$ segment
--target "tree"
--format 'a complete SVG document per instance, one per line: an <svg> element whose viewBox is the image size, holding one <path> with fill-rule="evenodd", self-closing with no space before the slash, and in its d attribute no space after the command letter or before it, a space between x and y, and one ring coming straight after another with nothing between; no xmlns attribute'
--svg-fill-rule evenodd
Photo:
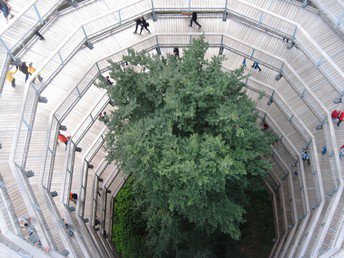
<svg viewBox="0 0 344 258"><path fill-rule="evenodd" d="M271 151L270 146L273 139L271 134L262 132L256 125L257 116L254 111L255 103L248 98L243 89L243 68L228 72L222 70L223 57L215 56L208 60L204 57L209 46L202 37L194 40L181 59L171 55L166 58L132 51L122 59L127 66L110 62L111 68L110 76L116 82L116 86L109 86L101 77L99 86L107 89L114 104L118 108L112 114L108 125L110 131L106 137L109 161L115 161L126 174L131 175L133 182L132 187L136 197L136 205L142 212L147 224L147 239L146 244L153 256L206 256L211 255L210 238L219 233L227 235L234 239L239 239L240 235L239 225L243 223L244 205L247 201L245 191L271 167L265 158Z"/></svg>

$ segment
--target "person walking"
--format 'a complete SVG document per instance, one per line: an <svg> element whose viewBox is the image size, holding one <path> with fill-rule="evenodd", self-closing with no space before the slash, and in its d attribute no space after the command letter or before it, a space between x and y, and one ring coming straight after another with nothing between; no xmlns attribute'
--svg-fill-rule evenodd
<svg viewBox="0 0 344 258"><path fill-rule="evenodd" d="M8 24L9 19L11 19L15 16L9 12L12 10L12 9L10 5L9 5L7 1L1 0L0 1L0 9L2 12Z"/></svg>
<svg viewBox="0 0 344 258"><path fill-rule="evenodd" d="M18 67L16 67L16 70L8 70L6 76L6 80L10 82L13 88L16 86L15 79L13 76L13 74L14 74L18 71Z"/></svg>
<svg viewBox="0 0 344 258"><path fill-rule="evenodd" d="M29 65L28 69L28 73L31 75L36 72L36 68L33 67L33 63L31 62ZM39 81L41 82L43 79L43 77L38 74L37 76ZM35 83L36 78L34 78L32 82Z"/></svg>
<svg viewBox="0 0 344 258"><path fill-rule="evenodd" d="M134 34L137 34L138 27L142 24L140 16L139 18L135 19L136 25L135 29Z"/></svg>
<svg viewBox="0 0 344 258"><path fill-rule="evenodd" d="M307 162L310 166L310 156L307 150L303 150L301 153L302 156L302 160L308 161Z"/></svg>
<svg viewBox="0 0 344 258"><path fill-rule="evenodd" d="M28 79L30 74L29 75L27 64L26 66L26 62L22 62L19 67L19 70L23 73L25 74L25 83L26 83Z"/></svg>
<svg viewBox="0 0 344 258"><path fill-rule="evenodd" d="M255 69L258 69L260 73L261 69L259 66L259 63L256 61L254 61L253 65L251 67Z"/></svg>
<svg viewBox="0 0 344 258"><path fill-rule="evenodd" d="M246 62L246 58L244 58L242 62L242 64L245 68L247 66Z"/></svg>
<svg viewBox="0 0 344 258"><path fill-rule="evenodd" d="M148 31L149 35L151 33L149 29L148 30L149 24L144 18L145 17L141 17L141 28L140 35L141 35L144 28Z"/></svg>
<svg viewBox="0 0 344 258"><path fill-rule="evenodd" d="M189 27L192 27L193 22L195 22L199 27L199 28L203 27L197 22L197 13L196 12L192 12L192 17L191 18Z"/></svg>

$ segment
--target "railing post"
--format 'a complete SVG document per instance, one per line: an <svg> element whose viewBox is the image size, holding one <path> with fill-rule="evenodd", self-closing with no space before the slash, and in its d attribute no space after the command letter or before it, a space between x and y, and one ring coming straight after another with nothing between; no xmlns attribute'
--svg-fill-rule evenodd
<svg viewBox="0 0 344 258"><path fill-rule="evenodd" d="M118 10L119 23L121 26L122 22L121 13L120 11L122 10Z"/></svg>
<svg viewBox="0 0 344 258"><path fill-rule="evenodd" d="M188 0L188 12L192 11L191 10L191 0Z"/></svg>
<svg viewBox="0 0 344 258"><path fill-rule="evenodd" d="M98 75L102 74L101 73L101 71L99 67L98 62L95 64L98 71Z"/></svg>
<svg viewBox="0 0 344 258"><path fill-rule="evenodd" d="M0 41L2 45L3 45L7 52L11 57L14 61L17 61L16 57L14 56L10 49L6 44L1 37L0 35Z"/></svg>
<svg viewBox="0 0 344 258"><path fill-rule="evenodd" d="M156 50L158 55L161 55L161 51L158 39L158 36L156 36Z"/></svg>
<svg viewBox="0 0 344 258"><path fill-rule="evenodd" d="M255 49L253 47L250 57L250 59L252 59L255 51Z"/></svg>
<svg viewBox="0 0 344 258"><path fill-rule="evenodd" d="M58 55L60 59L62 66L64 66L64 61L60 52L61 51L58 51Z"/></svg>
<svg viewBox="0 0 344 258"><path fill-rule="evenodd" d="M291 41L294 42L295 40L296 33L298 28L296 24L295 27L292 37Z"/></svg>
<svg viewBox="0 0 344 258"><path fill-rule="evenodd" d="M36 14L40 23L43 24L44 23L42 18L36 5L36 2L33 6Z"/></svg>
<svg viewBox="0 0 344 258"><path fill-rule="evenodd" d="M154 0L151 0L152 10L152 19L154 22L158 20L157 19L154 5Z"/></svg>
<svg viewBox="0 0 344 258"><path fill-rule="evenodd" d="M223 20L221 21L226 22L227 18L227 12L228 0L225 0L225 4L223 16Z"/></svg>
<svg viewBox="0 0 344 258"><path fill-rule="evenodd" d="M336 25L336 27L340 26L341 23L344 17L344 11L343 14L340 16L339 17L335 25Z"/></svg>
<svg viewBox="0 0 344 258"><path fill-rule="evenodd" d="M220 44L219 55L222 55L223 53L224 48L223 45L223 35L221 35L221 40Z"/></svg>
<svg viewBox="0 0 344 258"><path fill-rule="evenodd" d="M83 33L85 37L85 45L91 50L93 49L93 45L89 40L87 36L87 34L84 27L85 26L81 26ZM120 24L121 24L121 20L120 20ZM121 17L119 17L120 19L121 19Z"/></svg>

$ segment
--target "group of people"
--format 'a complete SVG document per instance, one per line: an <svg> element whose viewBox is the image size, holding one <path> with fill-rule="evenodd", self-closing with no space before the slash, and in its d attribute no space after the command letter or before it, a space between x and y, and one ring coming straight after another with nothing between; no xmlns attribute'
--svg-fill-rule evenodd
<svg viewBox="0 0 344 258"><path fill-rule="evenodd" d="M251 67L255 69L255 70L259 70L260 73L261 69L258 62L257 61L253 61L253 63ZM245 68L247 66L246 59L245 57L242 62L242 64Z"/></svg>
<svg viewBox="0 0 344 258"><path fill-rule="evenodd" d="M0 12L2 12L2 13L5 18L7 23L8 23L9 19L13 18L15 16L10 12L12 11L12 7L9 5L8 0L0 0Z"/></svg>
<svg viewBox="0 0 344 258"><path fill-rule="evenodd" d="M37 232L32 224L32 220L31 217L20 217L18 220L19 224L23 231L24 235L26 235L26 239L34 245L39 248L44 250L47 254L48 253L50 248L48 247L44 249L37 233Z"/></svg>
<svg viewBox="0 0 344 258"><path fill-rule="evenodd" d="M150 33L151 33L149 29L148 30L149 24L145 19L143 16L136 19L135 20L136 25L135 29L134 34L136 34L139 26L141 26L140 34L142 34L143 29L147 30L149 34ZM197 18L197 12L192 12L191 14L191 18L189 26L192 27L193 23L195 23L199 28L203 27L198 23ZM186 14L189 15L189 13Z"/></svg>
<svg viewBox="0 0 344 258"><path fill-rule="evenodd" d="M7 72L6 76L6 80L11 83L12 87L16 87L16 80L14 76L14 75L18 70L22 72L25 76L25 83L26 83L30 76L36 72L36 68L34 67L32 61L27 67L26 62L20 62L19 66L15 66L17 67L14 69L9 69ZM43 80L43 77L39 74L38 73L37 77L40 82ZM35 77L32 82L35 83L36 77Z"/></svg>
<svg viewBox="0 0 344 258"><path fill-rule="evenodd" d="M145 29L149 32L147 33L151 33L149 29L148 30L149 24L142 15L142 17L141 17L140 17L135 20L136 24L136 28L135 29L134 34L136 34L139 26L141 26L140 34L142 34L143 29Z"/></svg>
<svg viewBox="0 0 344 258"><path fill-rule="evenodd" d="M301 151L302 160L307 161L307 162L310 166L310 154L309 154L307 149L305 149Z"/></svg>

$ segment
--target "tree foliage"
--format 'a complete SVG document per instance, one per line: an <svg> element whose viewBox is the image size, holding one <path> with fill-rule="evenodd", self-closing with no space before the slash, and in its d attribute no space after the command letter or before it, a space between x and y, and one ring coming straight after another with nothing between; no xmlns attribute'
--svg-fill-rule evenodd
<svg viewBox="0 0 344 258"><path fill-rule="evenodd" d="M124 257L129 258L144 257L144 249L145 227L145 223L140 211L136 209L135 204L135 199L134 194L131 189L132 181L128 180L122 189L121 189L116 197L114 208L113 225L113 240L116 244L116 248L118 253L119 253Z"/></svg>
<svg viewBox="0 0 344 258"><path fill-rule="evenodd" d="M228 72L222 70L223 57L215 56L209 60L205 58L208 45L203 37L194 40L180 59L171 55L166 58L132 51L122 59L129 65L117 64L110 61L111 69L110 76L116 82L116 86L109 86L101 77L99 86L107 89L117 110L111 114L107 138L108 160L116 161L119 167L133 179L132 189L136 197L135 206L140 209L146 222L146 246L153 256L193 256L206 257L212 255L210 246L213 234L223 234L237 240L240 236L240 225L244 220L246 197L244 192L253 185L251 182L264 175L270 168L269 162L264 158L270 153L270 146L273 137L268 133L263 133L256 125L257 116L254 111L255 103L248 98L243 89L243 68Z"/></svg>

